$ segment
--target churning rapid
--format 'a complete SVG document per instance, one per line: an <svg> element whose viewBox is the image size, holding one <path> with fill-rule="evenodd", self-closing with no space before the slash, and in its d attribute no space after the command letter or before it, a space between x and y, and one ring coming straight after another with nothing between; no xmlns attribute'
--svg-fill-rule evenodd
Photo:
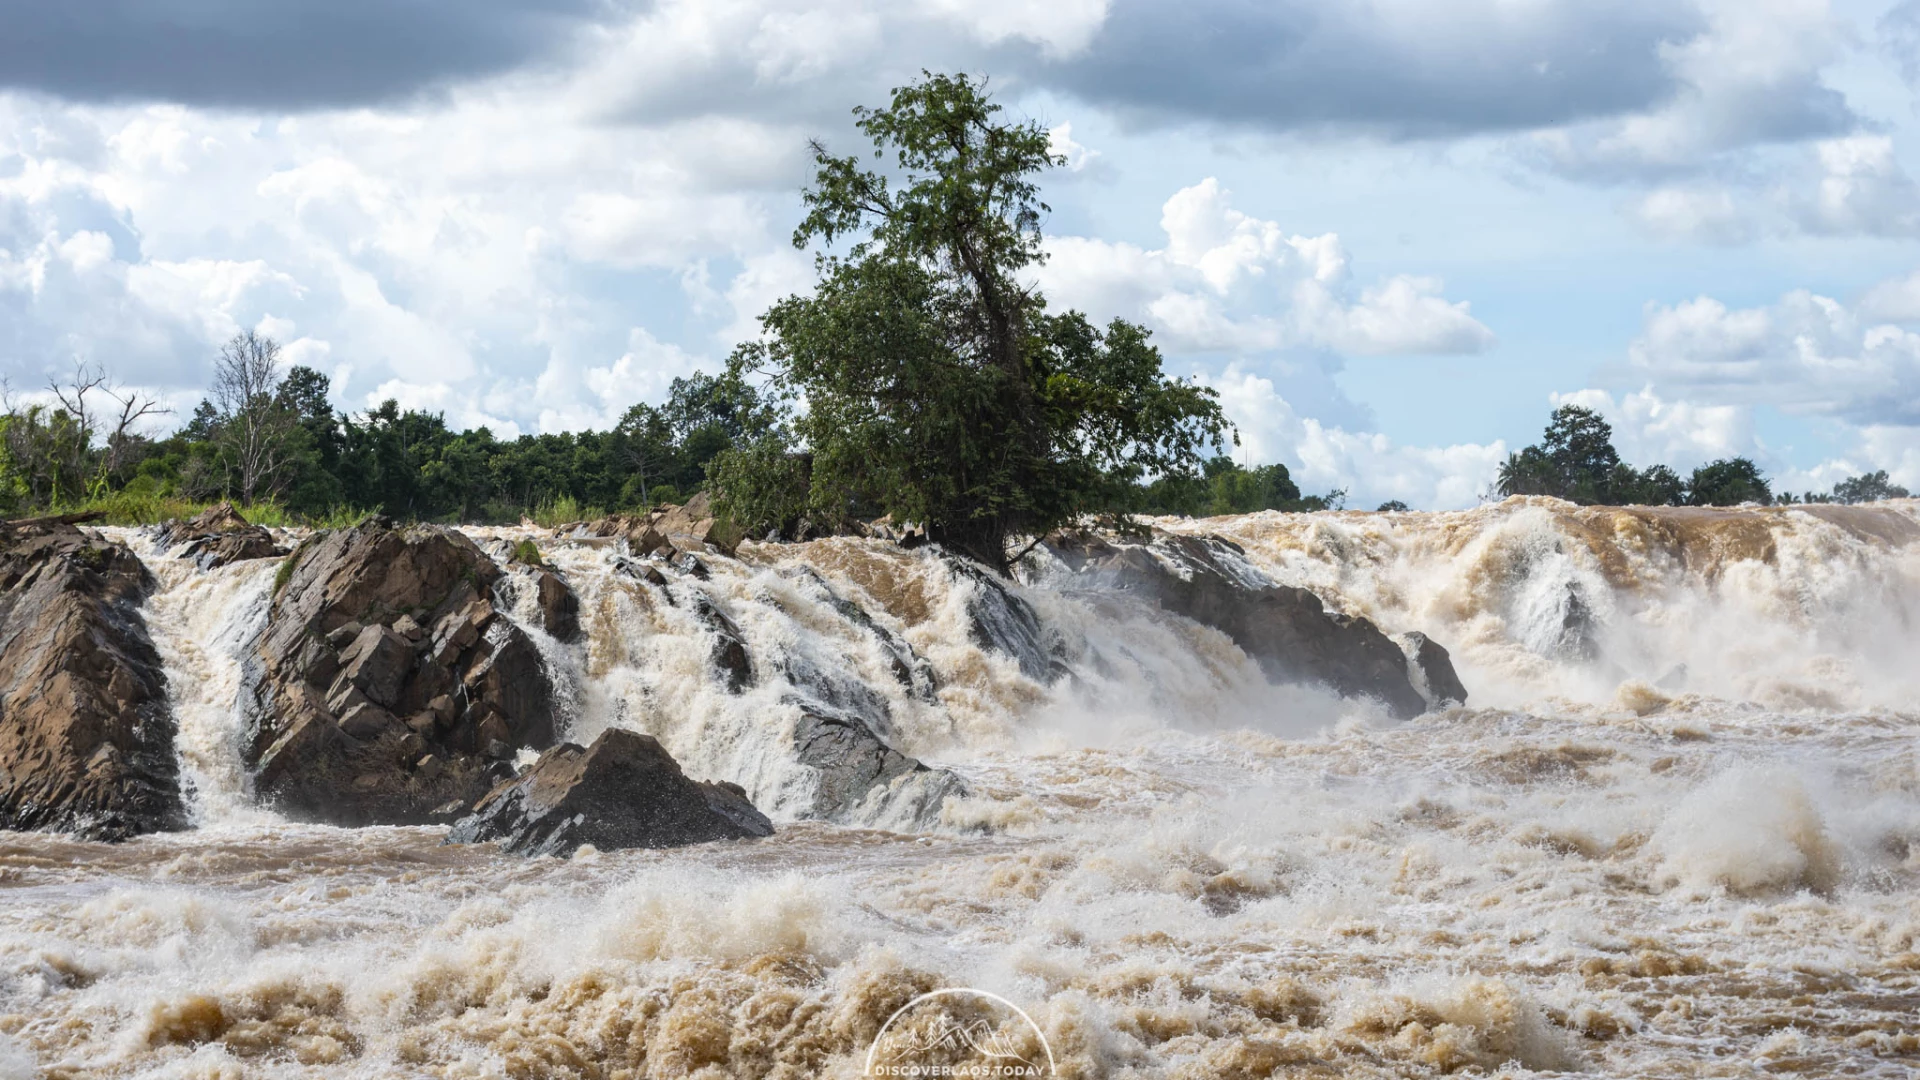
<svg viewBox="0 0 1920 1080"><path fill-rule="evenodd" d="M851 537L744 546L664 585L642 581L620 542L519 528L463 530L507 567L492 602L536 644L570 742L618 727L652 733L695 779L737 782L779 829L768 839L522 860L483 846L441 846L442 826L346 828L291 824L252 797L240 743L276 574L274 559L201 570L134 530L116 530L160 579L144 611L167 678L189 829L106 846L46 834L0 833L0 1077L857 1077L880 1025L913 993L965 985L1019 1002L1044 1032L1062 1077L1420 1076L1461 1071L1562 1071L1625 1076L1909 1076L1920 1070L1920 661L1920 503L1752 510L1619 510L1515 499L1462 513L1260 515L1153 523L1167 534L1224 537L1240 572L1310 589L1335 611L1444 643L1470 698L1402 722L1383 704L1274 682L1231 638L1091 578L1043 547L1007 593L934 551ZM794 751L818 716L855 716L892 748L929 766L837 800L835 778ZM539 625L535 581L507 550L530 537L579 598L581 633L564 644ZM714 661L720 627L752 657L750 687Z"/></svg>

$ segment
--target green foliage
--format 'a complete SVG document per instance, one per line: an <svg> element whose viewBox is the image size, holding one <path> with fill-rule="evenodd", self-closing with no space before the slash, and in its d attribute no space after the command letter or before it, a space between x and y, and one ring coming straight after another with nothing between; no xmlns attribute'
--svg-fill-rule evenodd
<svg viewBox="0 0 1920 1080"><path fill-rule="evenodd" d="M1716 461L1695 469L1688 484L1687 504L1697 506L1727 506L1748 503L1769 504L1773 500L1767 482L1753 462L1744 457Z"/></svg>
<svg viewBox="0 0 1920 1080"><path fill-rule="evenodd" d="M1638 505L1733 505L1745 502L1769 503L1772 497L1766 481L1752 461L1744 458L1717 461L1697 469L1685 481L1667 465L1657 464L1642 471L1624 463L1611 443L1611 428L1602 417L1584 407L1567 405L1555 410L1541 442L1514 453L1499 469L1497 488L1502 495L1547 495L1583 504Z"/></svg>
<svg viewBox="0 0 1920 1080"><path fill-rule="evenodd" d="M808 514L812 464L806 455L794 452L785 438L768 437L724 451L711 462L710 473L715 489L723 494L716 509L746 536L758 537L772 531L788 533Z"/></svg>
<svg viewBox="0 0 1920 1080"><path fill-rule="evenodd" d="M1911 497L1908 489L1891 482L1885 469L1872 473L1851 477L1836 484L1831 492L1831 501L1849 504L1854 504Z"/></svg>
<svg viewBox="0 0 1920 1080"><path fill-rule="evenodd" d="M1549 495L1584 504L1613 502L1615 482L1630 479L1621 472L1624 467L1611 442L1611 426L1593 410L1568 404L1555 410L1540 444L1515 452L1500 468L1498 483L1501 494Z"/></svg>
<svg viewBox="0 0 1920 1080"><path fill-rule="evenodd" d="M1129 512L1198 517L1249 513L1264 510L1297 512L1327 509L1331 505L1329 497L1303 496L1284 464L1271 464L1245 468L1224 455L1216 455L1205 461L1199 474L1176 474L1163 476L1137 488L1130 498L1117 500Z"/></svg>
<svg viewBox="0 0 1920 1080"><path fill-rule="evenodd" d="M526 565L536 567L545 567L546 564L536 543L530 539L521 539L513 544L510 554L510 560Z"/></svg>
<svg viewBox="0 0 1920 1080"><path fill-rule="evenodd" d="M1043 257L1037 174L1058 163L1039 124L1002 122L982 83L967 76L931 75L894 91L889 108L854 110L877 158L892 157L894 179L814 145L816 183L803 194L808 213L793 237L797 247L851 240L844 254L817 255L818 283L812 297L786 297L762 315L766 337L735 350L730 376L766 375L778 403L806 407L785 426L773 424L715 470L722 505L744 526L768 524L798 508L822 524L872 512L926 524L930 538L998 568L1008 564L1008 541L1110 506L1118 492L1146 476L1190 475L1229 429L1210 389L1162 376L1160 355L1143 328L1118 320L1097 328L1077 311L1051 316L1041 295L1020 276Z"/></svg>
<svg viewBox="0 0 1920 1080"><path fill-rule="evenodd" d="M1680 505L1686 502L1687 484L1674 470L1663 464L1656 464L1643 471L1636 470L1623 464L1616 469L1611 487L1612 500L1617 504L1658 506L1663 505Z"/></svg>
<svg viewBox="0 0 1920 1080"><path fill-rule="evenodd" d="M606 516L606 511L600 507L584 506L569 493L550 500L533 509L527 516L534 523L545 528L555 528L565 525Z"/></svg>
<svg viewBox="0 0 1920 1080"><path fill-rule="evenodd" d="M1376 512L1382 513L1395 512L1407 512L1410 508L1406 503L1400 500L1390 500L1381 504L1377 507Z"/></svg>

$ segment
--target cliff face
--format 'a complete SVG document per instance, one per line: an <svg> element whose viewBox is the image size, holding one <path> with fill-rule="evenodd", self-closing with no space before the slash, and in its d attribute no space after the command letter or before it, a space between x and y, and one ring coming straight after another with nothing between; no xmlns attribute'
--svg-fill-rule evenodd
<svg viewBox="0 0 1920 1080"><path fill-rule="evenodd" d="M381 518L352 528L315 535L288 557L257 652L264 669L254 730L244 753L258 793L290 817L342 825L421 823L455 817L512 771L508 763L522 749L546 750L555 740L553 687L529 636L494 606L492 588L503 571L463 533L434 526L397 527Z"/></svg>
<svg viewBox="0 0 1920 1080"><path fill-rule="evenodd" d="M0 828L66 831L90 839L113 840L184 826L165 681L139 607L154 581L137 557L122 545L92 537L69 523L52 521L0 523Z"/></svg>

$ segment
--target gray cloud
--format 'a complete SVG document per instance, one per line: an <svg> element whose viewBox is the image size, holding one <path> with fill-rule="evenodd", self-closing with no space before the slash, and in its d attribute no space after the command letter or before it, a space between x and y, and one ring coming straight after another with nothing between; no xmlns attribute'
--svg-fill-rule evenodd
<svg viewBox="0 0 1920 1080"><path fill-rule="evenodd" d="M1910 85L1920 88L1920 0L1907 0L1884 13L1877 26L1880 48L1894 62Z"/></svg>
<svg viewBox="0 0 1920 1080"><path fill-rule="evenodd" d="M511 69L552 53L588 18L609 12L605 0L91 0L64 3L41 0L0 0L0 87L36 91L82 101L166 100L211 107L305 108L365 104L400 98L450 82Z"/></svg>
<svg viewBox="0 0 1920 1080"><path fill-rule="evenodd" d="M1219 0L1203 5L1169 5L1147 0L1118 0L1089 49L1057 64L1036 60L1035 77L1095 102L1112 105L1148 122L1217 121L1276 130L1322 125L1369 127L1400 136L1532 128L1651 108L1678 89L1660 48L1693 37L1705 27L1692 5L1644 2L1503 4L1472 0L1451 4L1326 5L1299 0Z"/></svg>

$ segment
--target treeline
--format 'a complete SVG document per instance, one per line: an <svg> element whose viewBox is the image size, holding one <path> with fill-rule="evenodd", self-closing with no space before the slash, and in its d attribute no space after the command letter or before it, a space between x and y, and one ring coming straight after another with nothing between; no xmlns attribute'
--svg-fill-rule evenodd
<svg viewBox="0 0 1920 1080"><path fill-rule="evenodd" d="M358 415L333 407L328 376L305 366L283 368L273 339L247 331L222 348L207 395L179 429L163 438L141 434L135 426L164 412L152 398L123 391L100 371L83 370L49 388L50 402L24 403L9 395L0 416L0 512L9 515L100 508L123 520L148 520L182 513L182 506L231 499L274 522L334 522L377 511L407 520L509 524L528 516L553 522L679 502L708 486L708 468L723 452L766 436L782 419L754 387L737 378L699 374L673 380L665 404L634 404L610 430L498 438L486 427L456 432L439 413L402 409L393 400ZM1247 468L1218 455L1201 472L1115 487L1109 511L1199 516L1269 509L1313 510L1330 505L1326 498L1303 497L1282 464ZM849 516L880 514L874 506L849 506Z"/></svg>
<svg viewBox="0 0 1920 1080"><path fill-rule="evenodd" d="M1696 468L1686 477L1662 463L1639 469L1624 462L1612 442L1612 428L1600 415L1584 407L1569 405L1555 409L1541 442L1514 453L1500 467L1496 486L1500 495L1547 495L1586 505L1719 506L1746 504L1779 505L1798 503L1858 503L1910 496L1906 489L1890 482L1885 470L1849 478L1827 492L1775 493L1756 463L1744 457L1717 460Z"/></svg>
<svg viewBox="0 0 1920 1080"><path fill-rule="evenodd" d="M528 514L638 508L681 499L704 486L707 463L738 440L763 410L751 386L703 375L675 380L665 405L634 405L611 430L498 438L486 427L456 432L439 413L402 409L393 400L358 415L333 408L328 377L306 366L282 370L277 343L248 331L228 342L216 362L213 386L185 424L165 438L147 437L120 420L124 412L154 416L153 402L120 393L98 372L85 372L55 388L52 403L7 403L0 424L0 505L9 514L172 500L206 502L224 499L280 511L293 520L320 521L377 511L407 519L484 523L513 522Z"/></svg>

